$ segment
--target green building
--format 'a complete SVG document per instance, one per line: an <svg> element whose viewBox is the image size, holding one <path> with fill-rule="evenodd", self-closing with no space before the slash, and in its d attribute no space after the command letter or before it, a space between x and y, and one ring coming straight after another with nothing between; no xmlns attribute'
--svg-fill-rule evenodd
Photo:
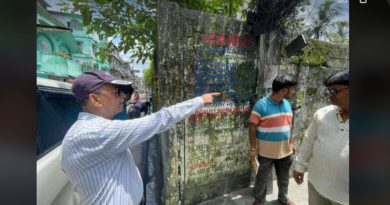
<svg viewBox="0 0 390 205"><path fill-rule="evenodd" d="M100 62L99 58L95 55L99 47L103 46L106 42L105 35L93 33L87 34L86 30L82 25L82 15L74 15L62 12L47 10L48 4L44 1L38 1L37 6L37 17L36 21L37 27L37 76L65 81L67 81L76 77L86 70L105 70L108 74L110 70L110 64L107 62Z"/></svg>

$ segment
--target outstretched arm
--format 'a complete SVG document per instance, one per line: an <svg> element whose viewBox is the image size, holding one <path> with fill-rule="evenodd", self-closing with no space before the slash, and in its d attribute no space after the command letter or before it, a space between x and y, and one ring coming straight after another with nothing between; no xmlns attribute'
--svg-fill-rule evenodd
<svg viewBox="0 0 390 205"><path fill-rule="evenodd" d="M153 136L169 129L179 122L195 112L195 110L205 105L213 103L213 97L220 94L218 93L209 93L166 108L162 108L160 111L144 117L130 120L121 121L117 120L111 121L106 125L102 125L102 129L112 129L112 136L104 140L103 144L109 152L117 153L125 150L133 145L138 144L149 139ZM112 128L118 128L115 130Z"/></svg>

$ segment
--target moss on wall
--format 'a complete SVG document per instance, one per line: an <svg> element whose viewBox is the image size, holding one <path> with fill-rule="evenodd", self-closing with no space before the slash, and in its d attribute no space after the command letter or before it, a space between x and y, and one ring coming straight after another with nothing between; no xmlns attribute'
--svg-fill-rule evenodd
<svg viewBox="0 0 390 205"><path fill-rule="evenodd" d="M311 96L317 94L318 90L318 89L314 87L310 87L308 88L307 88L306 92L308 96Z"/></svg>
<svg viewBox="0 0 390 205"><path fill-rule="evenodd" d="M330 43L322 41L310 39L307 46L303 49L302 48L302 53L295 55L290 58L291 63L309 66L317 66L325 64L329 59L330 58L334 56L337 56L337 49L334 49L334 45Z"/></svg>

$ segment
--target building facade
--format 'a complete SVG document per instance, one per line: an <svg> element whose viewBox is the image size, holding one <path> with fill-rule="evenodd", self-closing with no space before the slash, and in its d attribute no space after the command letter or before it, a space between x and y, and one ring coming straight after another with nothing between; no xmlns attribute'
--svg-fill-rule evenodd
<svg viewBox="0 0 390 205"><path fill-rule="evenodd" d="M62 12L49 10L48 8L50 5L44 1L41 0L37 2L37 17L36 21L37 27L37 76L40 77L49 78L64 81L68 81L76 77L85 71L90 70L103 70L109 73L110 71L110 65L107 61L102 63L96 55L98 48L104 46L106 42L105 35L95 33L87 34L87 30L82 25L82 16L76 14L74 15Z"/></svg>
<svg viewBox="0 0 390 205"><path fill-rule="evenodd" d="M120 54L119 50L115 47L114 51L111 54L109 58L110 58L110 73L116 77L124 80L128 80L131 81L131 76L130 74L132 69L133 69L129 62L124 61L120 55Z"/></svg>

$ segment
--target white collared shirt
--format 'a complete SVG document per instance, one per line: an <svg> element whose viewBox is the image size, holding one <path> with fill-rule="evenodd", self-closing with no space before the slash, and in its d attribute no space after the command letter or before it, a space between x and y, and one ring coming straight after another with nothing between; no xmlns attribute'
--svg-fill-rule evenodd
<svg viewBox="0 0 390 205"><path fill-rule="evenodd" d="M143 193L143 185L141 177L129 148L145 141L157 134L165 131L172 127L177 123L195 112L195 110L203 106L204 102L201 96L193 99L162 109L160 111L144 117L130 120L109 120L96 115L84 112L80 113L76 122L71 126L63 140L61 154L61 167L80 196L82 204L105 205L138 205L142 199Z"/></svg>
<svg viewBox="0 0 390 205"><path fill-rule="evenodd" d="M325 197L341 204L349 204L349 119L344 122L342 119L340 114L341 110L337 106L331 105L320 109L314 114L313 120L306 132L302 145L296 158L295 170L302 173L307 169L308 171L308 179L319 193Z"/></svg>

